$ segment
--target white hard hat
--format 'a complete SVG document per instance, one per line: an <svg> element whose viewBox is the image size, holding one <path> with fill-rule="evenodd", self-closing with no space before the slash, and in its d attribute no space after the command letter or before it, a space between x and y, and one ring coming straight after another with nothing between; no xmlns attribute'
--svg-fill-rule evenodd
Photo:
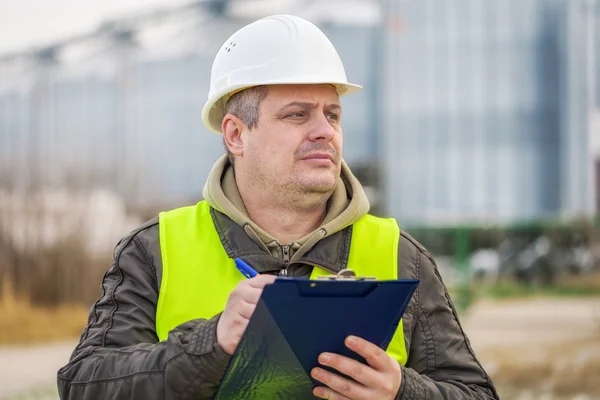
<svg viewBox="0 0 600 400"><path fill-rule="evenodd" d="M240 29L227 39L218 52L213 63L208 99L203 108L202 119L206 127L212 131L221 134L221 126L225 111L225 105L231 94L252 86L282 84L331 84L335 86L340 96L361 90L361 86L348 83L343 64L334 46L320 29L307 20L292 15L274 15L256 21Z"/></svg>

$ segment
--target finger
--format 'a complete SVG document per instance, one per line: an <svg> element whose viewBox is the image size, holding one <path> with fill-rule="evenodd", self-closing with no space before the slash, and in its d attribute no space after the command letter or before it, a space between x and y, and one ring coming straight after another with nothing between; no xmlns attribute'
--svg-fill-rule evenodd
<svg viewBox="0 0 600 400"><path fill-rule="evenodd" d="M359 337L353 336L346 337L345 343L348 348L363 357L369 365L379 371L389 371L396 368L396 361L389 356L385 351L376 345Z"/></svg>
<svg viewBox="0 0 600 400"><path fill-rule="evenodd" d="M275 281L276 277L271 275L261 275L254 278L245 281L240 284L237 289L241 298L250 303L256 304L259 300L263 290L266 285L271 283Z"/></svg>
<svg viewBox="0 0 600 400"><path fill-rule="evenodd" d="M254 288L263 289L266 285L271 284L278 278L274 275L260 274L246 281L250 286Z"/></svg>
<svg viewBox="0 0 600 400"><path fill-rule="evenodd" d="M260 299L263 289L249 286L238 288L238 298L243 301L256 305Z"/></svg>
<svg viewBox="0 0 600 400"><path fill-rule="evenodd" d="M249 303L245 301L241 301L240 303L236 304L234 311L239 315L248 320L251 318L256 308L256 304Z"/></svg>
<svg viewBox="0 0 600 400"><path fill-rule="evenodd" d="M341 395L354 400L366 400L370 399L368 389L362 385L358 383L342 377L334 373L330 372L318 367L311 369L311 376L324 384L329 388ZM332 395L331 391L326 394ZM336 398L334 397L324 397L327 398Z"/></svg>
<svg viewBox="0 0 600 400"><path fill-rule="evenodd" d="M316 397L324 399L343 400L352 400L347 397L342 395L327 387L320 386L313 389L313 393Z"/></svg>
<svg viewBox="0 0 600 400"><path fill-rule="evenodd" d="M381 373L372 368L372 367L350 358L336 354L328 353L322 353L318 359L319 363L323 365L328 366L352 378L367 387L377 387L379 384L381 379L380 377Z"/></svg>

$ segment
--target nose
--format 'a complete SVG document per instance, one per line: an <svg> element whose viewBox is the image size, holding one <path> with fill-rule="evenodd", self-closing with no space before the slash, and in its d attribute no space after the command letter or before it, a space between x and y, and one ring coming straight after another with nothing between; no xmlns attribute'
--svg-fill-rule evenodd
<svg viewBox="0 0 600 400"><path fill-rule="evenodd" d="M311 125L311 129L309 135L309 141L317 141L322 140L326 142L330 142L333 139L337 132L334 126L330 122L327 118L327 116L321 113L315 113L316 115L312 124Z"/></svg>

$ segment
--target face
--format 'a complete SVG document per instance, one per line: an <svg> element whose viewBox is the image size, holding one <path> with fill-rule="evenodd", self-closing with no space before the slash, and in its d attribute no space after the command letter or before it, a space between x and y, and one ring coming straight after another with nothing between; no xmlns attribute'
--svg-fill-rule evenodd
<svg viewBox="0 0 600 400"><path fill-rule="evenodd" d="M245 130L240 136L241 154L237 154L235 162L236 175L240 173L247 177L249 182L262 190L284 194L324 194L333 192L340 174L342 151L341 107L336 89L330 85L274 85L269 87L268 93L261 103L258 126L251 130Z"/></svg>

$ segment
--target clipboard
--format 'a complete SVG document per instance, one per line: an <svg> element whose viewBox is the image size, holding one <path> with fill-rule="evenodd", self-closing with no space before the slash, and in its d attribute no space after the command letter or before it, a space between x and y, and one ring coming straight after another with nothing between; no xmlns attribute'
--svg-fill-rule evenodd
<svg viewBox="0 0 600 400"><path fill-rule="evenodd" d="M246 399L313 399L312 390L319 383L310 377L310 370L318 365L318 355L324 351L337 353L365 363L363 359L344 345L344 339L351 334L372 342L386 350L418 284L419 280L397 280L379 281L368 279L355 279L311 280L304 278L294 278L280 277L272 284L266 286L245 332L235 352L215 397L219 400Z"/></svg>

